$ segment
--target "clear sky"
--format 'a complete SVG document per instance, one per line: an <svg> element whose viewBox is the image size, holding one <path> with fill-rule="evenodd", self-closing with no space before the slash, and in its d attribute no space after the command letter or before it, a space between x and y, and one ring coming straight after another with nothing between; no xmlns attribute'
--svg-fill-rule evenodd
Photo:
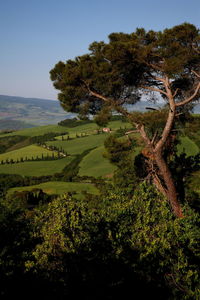
<svg viewBox="0 0 200 300"><path fill-rule="evenodd" d="M76 56L87 53L89 44L95 41L107 40L107 36L112 32L132 32L138 27L144 27L145 29L162 30L184 22L188 22L200 27L200 0L126 0L0 0L0 39L1 43L0 50L0 94L51 99L56 99L57 92L53 87L52 83L49 78L49 72L59 60L65 61Z"/></svg>

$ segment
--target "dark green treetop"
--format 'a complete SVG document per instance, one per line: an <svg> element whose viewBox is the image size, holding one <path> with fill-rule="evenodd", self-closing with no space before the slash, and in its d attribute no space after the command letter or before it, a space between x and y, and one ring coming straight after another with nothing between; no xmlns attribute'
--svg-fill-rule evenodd
<svg viewBox="0 0 200 300"><path fill-rule="evenodd" d="M172 91L178 101L184 97L193 96L197 86L193 84L197 82L200 58L199 47L200 38L198 29L192 24L185 23L174 27L157 32L151 30L146 32L142 27L131 34L117 33L110 34L108 43L102 42L94 42L89 47L89 53L75 58L76 59L63 62L58 62L50 72L51 78L56 89L60 90L58 97L64 109L69 111L78 112L85 106L89 112L94 114L100 110L104 106L108 106L116 109L120 106L126 103L134 103L139 100L142 93L145 90L150 92L155 91L159 92L162 97L166 99L166 92L163 80L167 76L170 82ZM194 99L198 93L196 92Z"/></svg>
<svg viewBox="0 0 200 300"><path fill-rule="evenodd" d="M145 154L148 161L149 169L153 168L151 174L154 174L152 180L157 187L169 200L176 216L182 217L182 214L171 172L163 156L163 152L170 137L178 116L183 109L194 101L199 99L200 93L200 32L193 24L185 23L162 31L145 31L142 27L131 34L117 33L110 34L108 43L100 42L95 42L89 46L89 54L83 55L65 63L59 62L50 73L55 86L60 92L58 97L64 109L74 112L86 112L94 114L98 113L97 121L102 124L102 111L116 111L129 119L139 132L145 144ZM138 118L138 114L128 112L124 105L128 103L133 104L140 99L145 92L156 100L158 94L167 102L166 118L160 130L156 128L155 132L148 132L145 128L147 118ZM159 120L160 112L155 116L155 120ZM111 114L107 113L108 119ZM104 125L106 120L104 115Z"/></svg>

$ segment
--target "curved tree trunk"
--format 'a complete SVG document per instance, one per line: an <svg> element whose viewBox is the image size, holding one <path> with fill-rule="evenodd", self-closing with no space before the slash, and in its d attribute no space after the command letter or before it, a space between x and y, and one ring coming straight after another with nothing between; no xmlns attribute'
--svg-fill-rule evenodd
<svg viewBox="0 0 200 300"><path fill-rule="evenodd" d="M158 167L161 175L164 181L166 187L166 191L167 197L170 203L174 213L178 218L183 217L183 215L181 207L177 197L177 193L173 178L170 170L167 164L163 158L162 155L161 151L154 153L154 156L156 164Z"/></svg>
<svg viewBox="0 0 200 300"><path fill-rule="evenodd" d="M158 174L155 174L153 180L158 190L162 192L168 199L174 213L178 217L183 217L181 207L177 197L176 187L175 186L170 169L169 169L167 164L163 158L162 151L170 134L175 121L176 113L176 109L178 106L182 106L192 101L192 100L197 94L200 89L200 82L195 90L194 94L190 97L186 99L181 102L175 103L174 97L176 96L177 90L174 92L172 92L171 84L169 79L166 74L162 77L157 77L153 76L156 81L163 84L164 90L153 87L147 86L140 87L149 90L158 92L165 95L168 99L169 109L168 114L164 128L160 137L156 143L157 134L156 133L152 139L149 138L145 130L144 124L138 123L134 119L130 113L121 105L123 103L116 103L116 101L99 94L91 90L89 84L83 80L83 82L87 89L90 94L95 97L112 106L116 111L129 119L130 121L136 128L140 134L146 146L147 153L142 154L148 159L150 163L156 164L159 170L159 175L162 177L164 184L159 180ZM157 68L155 72L158 70Z"/></svg>

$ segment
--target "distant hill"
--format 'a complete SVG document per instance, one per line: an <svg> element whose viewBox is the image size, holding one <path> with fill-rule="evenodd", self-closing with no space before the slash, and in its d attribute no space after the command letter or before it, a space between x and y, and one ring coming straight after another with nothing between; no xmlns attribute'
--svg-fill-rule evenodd
<svg viewBox="0 0 200 300"><path fill-rule="evenodd" d="M200 114L200 104L196 104L196 106L194 108L193 112L197 114Z"/></svg>
<svg viewBox="0 0 200 300"><path fill-rule="evenodd" d="M32 126L37 125L42 125L55 124L64 119L68 118L72 118L74 115L70 113L65 112L60 106L59 101L42 99L32 98L27 98L12 96L0 95L0 120L3 120L5 125L8 121L15 121L26 122L23 128ZM23 123L20 124L23 126ZM10 126L12 123L10 122ZM0 128L1 130L1 123Z"/></svg>
<svg viewBox="0 0 200 300"><path fill-rule="evenodd" d="M76 116L75 114L65 112L60 105L59 101L42 99L34 98L28 98L13 96L0 95L0 130L4 130L9 129L9 130L16 129L21 129L30 127L43 125L56 124L61 121L65 119L72 118ZM156 103L144 101L140 101L132 106L128 106L130 110L146 112L146 107L158 108L162 107L163 103ZM197 104L194 109L194 113L200 113L200 104Z"/></svg>
<svg viewBox="0 0 200 300"><path fill-rule="evenodd" d="M0 131L5 130L19 130L28 128L35 127L35 125L23 122L24 121L16 120L6 120L6 119L4 120L0 119Z"/></svg>
<svg viewBox="0 0 200 300"><path fill-rule="evenodd" d="M151 101L140 101L138 102L133 105L129 105L127 106L130 111L139 111L143 112L148 111L147 108L148 107L154 108L157 109L163 108L161 107L165 104L162 102L155 102L155 103ZM200 114L200 103L199 103L194 106L193 113L198 114Z"/></svg>

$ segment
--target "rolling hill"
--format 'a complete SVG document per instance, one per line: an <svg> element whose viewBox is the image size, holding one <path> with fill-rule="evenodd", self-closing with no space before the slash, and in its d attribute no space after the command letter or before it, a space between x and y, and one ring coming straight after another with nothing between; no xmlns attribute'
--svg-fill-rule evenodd
<svg viewBox="0 0 200 300"><path fill-rule="evenodd" d="M104 141L111 133L99 132L97 124L90 121L84 124L79 121L69 120L75 125L66 127L57 125L40 126L18 131L16 137L16 132L4 134L0 134L0 144L7 146L0 155L0 175L5 176L20 176L24 181L22 185L12 185L13 188L11 192L16 191L31 190L35 188L39 188L48 193L53 194L61 194L65 192L76 192L80 198L83 190L89 193L97 194L92 182L99 179L111 182L116 168L116 166L109 161L104 154L105 152ZM180 142L177 146L177 154L185 153L187 157L198 154L199 152L199 135L197 131L196 138L185 135L180 136ZM131 128L131 124L118 120L109 122L108 126L112 129L112 133L119 129L127 129ZM33 137L39 137L44 136L48 133L55 133L55 136L44 140L43 144L37 144L37 139L34 143ZM141 146L136 132L134 138L138 143L132 154L132 160L140 151ZM196 183L196 179L191 181L195 186L195 191L199 192L199 187ZM64 157L59 155L59 151L63 152L68 156ZM10 143L12 139L18 144Z"/></svg>
<svg viewBox="0 0 200 300"><path fill-rule="evenodd" d="M76 114L69 113L64 111L60 105L59 101L43 99L35 98L27 98L14 96L0 95L0 130L16 130L38 126L44 125L55 124L65 119L70 119L76 116ZM160 102L156 103L145 101L144 100L136 103L135 105L127 106L129 110L146 112L146 107L150 107L159 109L164 105ZM194 108L193 113L200 113L200 104L197 104Z"/></svg>
<svg viewBox="0 0 200 300"><path fill-rule="evenodd" d="M30 98L17 97L13 96L0 95L0 129L21 129L32 126L36 125L38 126L42 125L55 124L64 119L73 117L73 114L65 112L61 107L58 101L42 99Z"/></svg>

